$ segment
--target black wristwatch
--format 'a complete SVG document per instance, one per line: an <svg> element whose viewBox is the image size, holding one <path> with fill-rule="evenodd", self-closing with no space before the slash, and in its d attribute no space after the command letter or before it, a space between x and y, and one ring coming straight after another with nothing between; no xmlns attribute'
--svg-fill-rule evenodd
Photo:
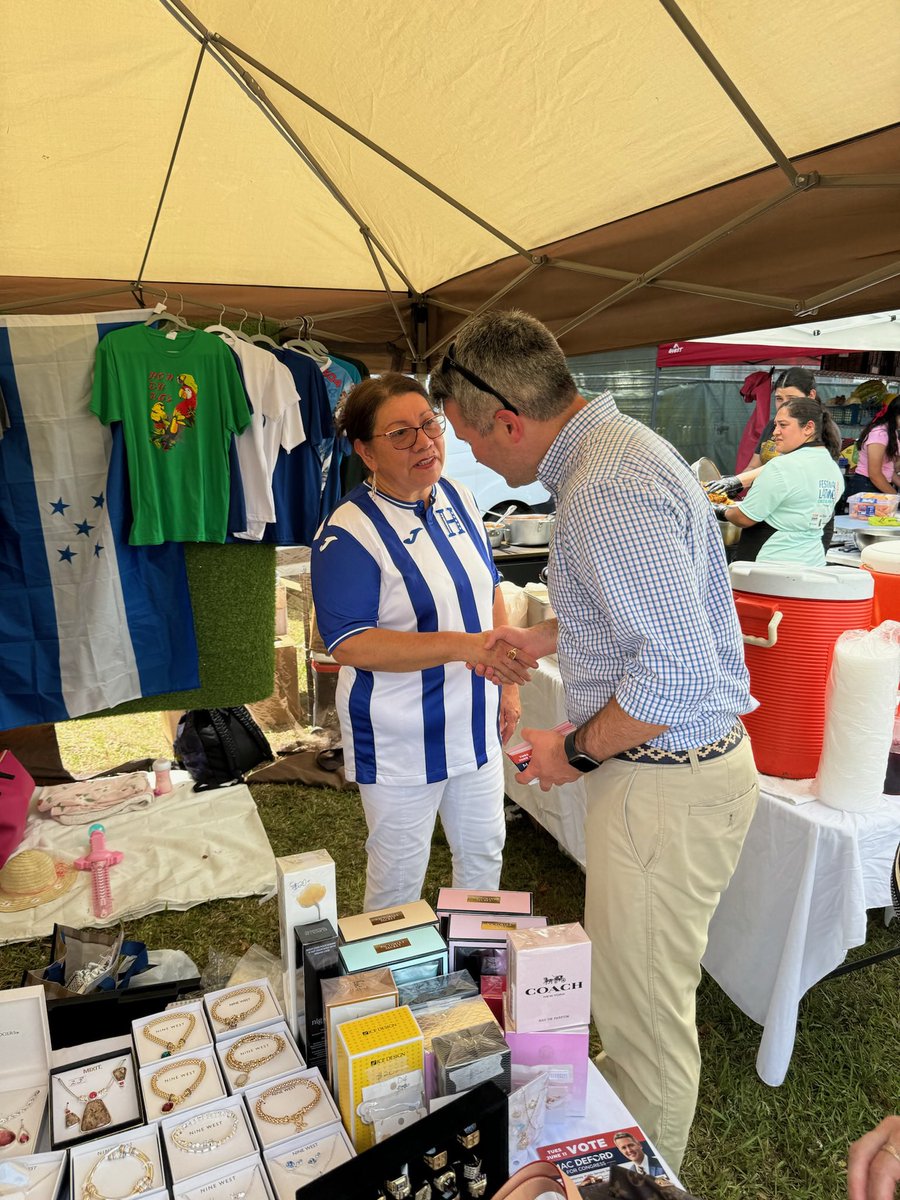
<svg viewBox="0 0 900 1200"><path fill-rule="evenodd" d="M578 729L567 734L564 740L564 751L570 765L581 773L587 773L602 765L600 760L597 760L591 756L578 750L575 745L575 739Z"/></svg>

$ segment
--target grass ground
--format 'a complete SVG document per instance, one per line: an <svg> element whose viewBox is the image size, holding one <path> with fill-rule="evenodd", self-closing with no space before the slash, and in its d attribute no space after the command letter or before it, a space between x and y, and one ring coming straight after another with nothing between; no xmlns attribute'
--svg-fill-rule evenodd
<svg viewBox="0 0 900 1200"><path fill-rule="evenodd" d="M844 1195L846 1144L889 1112L900 1110L900 957L889 962L817 986L802 1003L797 1043L786 1083L776 1090L761 1083L754 1070L760 1030L733 1005L709 977L704 976L697 998L703 1066L697 1115L682 1172L685 1183L706 1200L837 1200ZM292 785L257 785L252 789L276 856L326 846L338 865L338 899L341 913L359 912L363 898L365 826L358 794ZM239 955L254 943L278 954L277 905L249 899L216 901L182 913L159 913L129 924L128 933L152 946L184 949L203 968L211 950ZM535 891L535 909L555 922L581 919L584 883L580 869L558 850L554 841L516 809L511 809L503 879L504 887ZM156 753L159 724L155 717L124 719L144 723L113 734L100 728L113 722L73 722L59 728L64 760L74 770L96 766L99 745L110 762ZM0 949L0 987L17 986L23 967L44 964L48 946L32 943ZM434 901L438 887L450 878L449 850L437 833L424 896ZM872 916L869 945L859 955L897 943L898 925L887 930Z"/></svg>

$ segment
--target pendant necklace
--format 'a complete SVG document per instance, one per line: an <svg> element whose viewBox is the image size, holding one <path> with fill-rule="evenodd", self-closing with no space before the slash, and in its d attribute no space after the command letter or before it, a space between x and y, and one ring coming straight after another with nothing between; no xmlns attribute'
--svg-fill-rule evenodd
<svg viewBox="0 0 900 1200"><path fill-rule="evenodd" d="M87 1095L80 1095L67 1085L60 1075L53 1076L68 1094L74 1099L85 1106L80 1118L70 1107L67 1100L65 1110L65 1126L68 1128L80 1123L80 1131L87 1133L104 1127L112 1123L112 1117L103 1099L115 1082L123 1086L128 1071L124 1064L127 1059L123 1058L112 1070L106 1084L101 1088L89 1091Z"/></svg>
<svg viewBox="0 0 900 1200"><path fill-rule="evenodd" d="M179 1104L190 1097L205 1077L206 1069L206 1062L201 1059L180 1059L175 1063L169 1064L150 1077L150 1087L155 1096L163 1100L161 1112L171 1112ZM169 1071L187 1067L195 1068L197 1072L195 1077L188 1087L179 1093L163 1090L159 1084L160 1079Z"/></svg>
<svg viewBox="0 0 900 1200"><path fill-rule="evenodd" d="M0 1150L14 1143L26 1144L31 1138L25 1127L23 1117L40 1094L40 1090L38 1088L19 1109L0 1118ZM14 1132L10 1126L18 1117L19 1123L18 1133Z"/></svg>
<svg viewBox="0 0 900 1200"><path fill-rule="evenodd" d="M141 1028L142 1034L147 1040L165 1048L159 1057L164 1058L168 1057L182 1049L193 1032L196 1024L196 1016L192 1013L174 1013L165 1015L149 1022ZM168 1031L174 1023L173 1034L180 1027L179 1022L185 1022L184 1032L175 1040L171 1040L154 1032L159 1028L164 1028Z"/></svg>

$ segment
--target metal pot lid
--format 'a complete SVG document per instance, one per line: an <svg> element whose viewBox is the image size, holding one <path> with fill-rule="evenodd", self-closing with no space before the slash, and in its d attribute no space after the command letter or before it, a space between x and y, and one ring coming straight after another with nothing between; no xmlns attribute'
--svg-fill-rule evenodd
<svg viewBox="0 0 900 1200"><path fill-rule="evenodd" d="M721 478L721 473L715 463L709 457L702 457L691 465L691 470L700 483L709 482Z"/></svg>

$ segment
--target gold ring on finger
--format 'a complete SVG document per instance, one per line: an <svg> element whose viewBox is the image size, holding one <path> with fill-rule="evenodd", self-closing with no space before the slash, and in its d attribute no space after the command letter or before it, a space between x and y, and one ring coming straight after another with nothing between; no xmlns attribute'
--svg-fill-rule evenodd
<svg viewBox="0 0 900 1200"><path fill-rule="evenodd" d="M513 660L517 659L517 648L513 647L513 648L507 650L507 655L508 659Z"/></svg>

